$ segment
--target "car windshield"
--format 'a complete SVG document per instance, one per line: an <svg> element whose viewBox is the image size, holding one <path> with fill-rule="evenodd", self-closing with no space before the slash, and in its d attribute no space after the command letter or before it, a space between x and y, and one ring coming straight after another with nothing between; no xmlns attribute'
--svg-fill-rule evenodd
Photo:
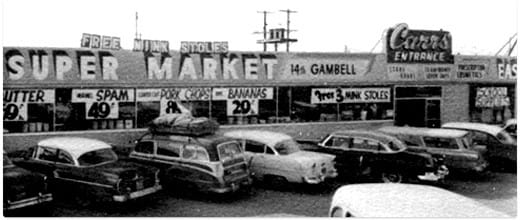
<svg viewBox="0 0 520 220"><path fill-rule="evenodd" d="M468 134L461 138L463 147L466 149L470 149L473 145L474 143L472 141L471 134L468 133Z"/></svg>
<svg viewBox="0 0 520 220"><path fill-rule="evenodd" d="M116 155L111 149L108 148L92 151L85 153L78 158L78 162L80 166L90 166L102 164L108 162L116 161L117 160L117 156Z"/></svg>
<svg viewBox="0 0 520 220"><path fill-rule="evenodd" d="M299 144L295 142L295 141L291 139L287 139L276 144L274 148L280 155L287 155L300 151Z"/></svg>
<svg viewBox="0 0 520 220"><path fill-rule="evenodd" d="M387 143L388 147L393 151L401 151L405 149L404 146L403 146L400 144L394 141L391 141Z"/></svg>
<svg viewBox="0 0 520 220"><path fill-rule="evenodd" d="M222 144L218 146L218 151L220 160L223 161L229 160L233 158L237 155L242 153L239 143L235 142L231 142L231 143Z"/></svg>

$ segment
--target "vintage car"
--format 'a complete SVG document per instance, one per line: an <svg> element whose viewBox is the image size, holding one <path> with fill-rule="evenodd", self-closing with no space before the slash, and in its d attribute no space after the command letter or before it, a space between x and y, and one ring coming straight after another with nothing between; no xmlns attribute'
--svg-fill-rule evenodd
<svg viewBox="0 0 520 220"><path fill-rule="evenodd" d="M471 199L455 193L437 187L414 184L391 184L368 183L364 184L352 184L343 186L336 190L333 196L329 211L329 217L355 217L378 218L500 218L511 217L503 213L489 208Z"/></svg>
<svg viewBox="0 0 520 220"><path fill-rule="evenodd" d="M454 129L431 128L405 127L388 126L378 129L382 132L396 137L406 144L409 151L426 152L436 156L444 157L444 164L452 171L456 170L457 171L482 172L487 168L488 162L482 157L482 152L485 152L485 146L471 146L468 132Z"/></svg>
<svg viewBox="0 0 520 220"><path fill-rule="evenodd" d="M252 183L248 166L239 143L235 140L217 135L192 136L169 134L160 134L148 133L138 139L135 147L129 156L136 161L154 166L161 169L161 181L166 188L175 185L190 187L200 191L208 192L221 193L234 192L240 189L248 190Z"/></svg>
<svg viewBox="0 0 520 220"><path fill-rule="evenodd" d="M334 166L334 155L301 150L298 143L291 137L282 133L258 130L236 130L224 133L225 136L239 140L243 146L255 179L269 181L275 187L285 187L287 182L298 183L317 184L323 182L327 178L333 178L337 176L337 172Z"/></svg>
<svg viewBox="0 0 520 220"><path fill-rule="evenodd" d="M29 148L22 153L20 158L13 158L13 162L21 167L47 175L50 181L50 186L54 193L67 194L74 197L82 205L86 205L96 201L109 201L122 202L151 194L161 189L158 176L160 171L153 167L138 164L132 162L119 160L109 144L98 140L76 137L55 137L40 141L37 145Z"/></svg>
<svg viewBox="0 0 520 220"><path fill-rule="evenodd" d="M28 170L15 166L10 160L4 152L3 157L3 208L4 212L10 210L26 207L52 201L52 193L49 192L47 188L47 177L41 174L28 171Z"/></svg>
<svg viewBox="0 0 520 220"><path fill-rule="evenodd" d="M421 153L408 151L405 144L396 138L378 131L354 130L347 130L343 131L337 131L328 135L319 143L315 151L332 154L336 156L335 162L339 175L359 177L368 176L384 182L397 182L413 180L435 181L442 180L448 173L446 166L442 165L442 161L437 160L427 153Z"/></svg>
<svg viewBox="0 0 520 220"><path fill-rule="evenodd" d="M517 130L516 119L507 119L503 126L504 131L508 133L511 136L516 139L517 135Z"/></svg>
<svg viewBox="0 0 520 220"><path fill-rule="evenodd" d="M441 126L444 128L463 130L470 132L472 142L477 144L486 146L487 151L484 156L492 168L497 169L512 169L516 170L517 152L517 146L515 138L512 137L499 126L481 123L461 122L450 122Z"/></svg>

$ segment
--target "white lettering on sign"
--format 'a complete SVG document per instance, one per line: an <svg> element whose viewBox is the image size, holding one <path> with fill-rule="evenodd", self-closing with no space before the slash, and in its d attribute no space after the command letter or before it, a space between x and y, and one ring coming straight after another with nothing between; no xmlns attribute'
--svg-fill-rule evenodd
<svg viewBox="0 0 520 220"><path fill-rule="evenodd" d="M154 77L159 80L166 79L172 79L173 75L172 70L172 58L170 57L165 57L162 62L160 66L157 62L157 58L156 60L155 57L151 56L147 58L147 64L148 79L150 80L154 79Z"/></svg>
<svg viewBox="0 0 520 220"><path fill-rule="evenodd" d="M76 103L82 103L103 102L131 102L135 101L134 90L132 89L72 89L72 98L71 102Z"/></svg>
<svg viewBox="0 0 520 220"><path fill-rule="evenodd" d="M25 59L24 58L22 55L13 55L15 56L8 57L7 64L7 69L10 81L11 80L18 80L22 78L25 72L24 71L23 64Z"/></svg>
<svg viewBox="0 0 520 220"><path fill-rule="evenodd" d="M400 80L408 81L412 81L417 79L417 70L417 66L413 65L388 65L388 76L390 80L395 80L402 81Z"/></svg>
<svg viewBox="0 0 520 220"><path fill-rule="evenodd" d="M456 78L461 79L481 79L485 75L487 71L487 67L486 64L459 64L458 66L457 64L457 69Z"/></svg>
<svg viewBox="0 0 520 220"><path fill-rule="evenodd" d="M93 34L83 33L81 41L81 47L85 48L104 49L109 49L118 50L121 48L120 43L120 37L102 36Z"/></svg>
<svg viewBox="0 0 520 220"><path fill-rule="evenodd" d="M325 88L313 88L311 91L311 104L320 104L343 103L359 103L382 102L390 102L390 88Z"/></svg>
<svg viewBox="0 0 520 220"><path fill-rule="evenodd" d="M517 59L513 59L515 58L511 59L497 59L497 61L498 75L500 79L516 79L517 67Z"/></svg>
<svg viewBox="0 0 520 220"><path fill-rule="evenodd" d="M498 107L510 106L510 99L507 94L507 87L482 87L477 89L475 101L475 106L478 107L485 107L489 108Z"/></svg>
<svg viewBox="0 0 520 220"><path fill-rule="evenodd" d="M227 102L227 116L241 116L258 115L258 111L259 107L258 102L260 101L257 99L228 99Z"/></svg>
<svg viewBox="0 0 520 220"><path fill-rule="evenodd" d="M119 117L119 106L118 102L87 102L86 105L86 119L118 119Z"/></svg>
<svg viewBox="0 0 520 220"><path fill-rule="evenodd" d="M250 88L213 88L212 100L224 100L245 99L273 99L273 87L252 87Z"/></svg>
<svg viewBox="0 0 520 220"><path fill-rule="evenodd" d="M64 74L72 69L72 63L73 63L70 57L66 56L56 56L55 64L56 68L56 79L59 80L64 80Z"/></svg>
<svg viewBox="0 0 520 220"><path fill-rule="evenodd" d="M180 52L183 53L227 53L228 51L228 42L222 41L224 42L210 42L204 41L206 42L197 41L199 42L185 41L181 41L181 45Z"/></svg>
<svg viewBox="0 0 520 220"><path fill-rule="evenodd" d="M3 99L4 113L4 121L25 121L28 119L27 112L27 105L31 103L47 103L51 104L55 102L55 90L15 90L7 89L3 91L4 95Z"/></svg>
<svg viewBox="0 0 520 220"><path fill-rule="evenodd" d="M191 111L188 109L178 101L174 100L162 99L160 101L160 115L171 114L184 113L191 114Z"/></svg>

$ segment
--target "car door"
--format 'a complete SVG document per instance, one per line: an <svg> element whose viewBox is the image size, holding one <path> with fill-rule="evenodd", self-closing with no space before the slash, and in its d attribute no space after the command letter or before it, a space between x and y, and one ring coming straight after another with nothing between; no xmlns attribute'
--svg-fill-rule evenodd
<svg viewBox="0 0 520 220"><path fill-rule="evenodd" d="M350 160L350 169L354 169L357 170L358 174L363 175L367 175L371 173L375 169L379 169L379 163L380 159L378 157L380 156L378 151L379 149L379 143L372 139L361 137L353 137L352 146L348 149L348 153Z"/></svg>
<svg viewBox="0 0 520 220"><path fill-rule="evenodd" d="M269 172L271 168L267 161L265 154L265 150L266 148L265 144L251 140L246 139L244 143L244 151L248 154L250 155L249 162L248 160L251 170L258 176L262 176Z"/></svg>
<svg viewBox="0 0 520 220"><path fill-rule="evenodd" d="M34 170L34 171L42 173L50 177L54 177L55 175L54 171L56 170L56 161L58 153L58 149L49 147L38 146L34 155L34 158L29 162L30 169Z"/></svg>
<svg viewBox="0 0 520 220"><path fill-rule="evenodd" d="M468 162L472 162L477 160L478 152L472 152L467 149L461 149L456 139L452 138L434 137L423 137L424 143L429 153L436 155L443 156L444 158L445 165L449 167L460 168L467 168Z"/></svg>
<svg viewBox="0 0 520 220"><path fill-rule="evenodd" d="M351 153L349 148L353 145L353 141L352 137L331 135L320 147L319 152L331 154L336 156L335 161L335 166L339 172L343 173L345 171L350 171L350 168L354 166L358 166L359 155Z"/></svg>

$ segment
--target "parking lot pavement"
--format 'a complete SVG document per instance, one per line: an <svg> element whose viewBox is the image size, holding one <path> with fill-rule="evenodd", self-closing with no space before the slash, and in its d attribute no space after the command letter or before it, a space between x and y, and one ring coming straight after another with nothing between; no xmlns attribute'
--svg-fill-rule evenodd
<svg viewBox="0 0 520 220"><path fill-rule="evenodd" d="M45 216L108 217L131 217L135 216L142 217L225 217L278 216L302 216L323 217L327 215L332 196L335 188L347 183L334 181L328 184L317 186L310 186L293 184L282 191L270 189L257 183L250 194L239 194L230 196L201 194L186 190L164 191L146 198L120 205L113 205L99 204L85 208L58 200L44 210L21 211L18 216ZM443 187L449 190L474 199L494 209L505 213L511 216L516 216L517 210L516 203L517 199L516 192L516 174L500 173L490 173L483 176L477 177L460 176L447 179Z"/></svg>

